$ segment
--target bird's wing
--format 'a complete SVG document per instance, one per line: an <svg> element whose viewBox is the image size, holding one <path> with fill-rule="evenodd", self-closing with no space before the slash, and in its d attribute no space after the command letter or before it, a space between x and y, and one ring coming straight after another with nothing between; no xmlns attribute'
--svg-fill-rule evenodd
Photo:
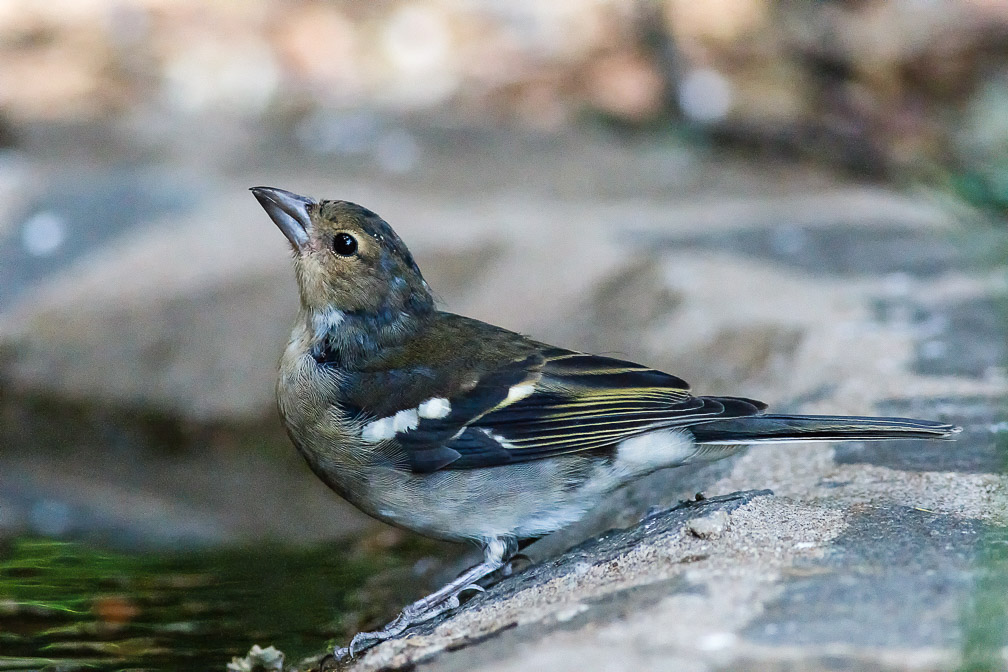
<svg viewBox="0 0 1008 672"><path fill-rule="evenodd" d="M685 381L666 373L622 360L587 354L559 351L548 359L533 393L500 406L472 422L466 433L479 432L487 435L506 449L509 462L532 460L559 454L609 448L626 439L658 429L684 427L721 418L755 414L763 410L766 405L747 399L691 396ZM448 466L455 468L486 466L477 454L463 454L461 459Z"/></svg>
<svg viewBox="0 0 1008 672"><path fill-rule="evenodd" d="M402 449L414 471L429 472L441 469L474 469L539 459L568 453L609 449L626 439L657 429L689 426L721 418L758 414L765 406L760 402L739 398L695 397L689 394L687 384L675 376L617 359L550 348L508 362L480 376L473 384L364 425L363 434L367 440L394 440Z"/></svg>

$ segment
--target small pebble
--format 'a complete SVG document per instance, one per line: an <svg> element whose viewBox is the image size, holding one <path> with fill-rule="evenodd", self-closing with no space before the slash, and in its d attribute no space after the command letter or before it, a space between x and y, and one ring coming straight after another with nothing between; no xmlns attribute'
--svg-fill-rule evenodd
<svg viewBox="0 0 1008 672"><path fill-rule="evenodd" d="M709 539L718 537L724 532L728 525L728 514L723 511L716 511L705 516L689 520L686 525L687 530L696 537L703 539Z"/></svg>
<svg viewBox="0 0 1008 672"><path fill-rule="evenodd" d="M272 646L263 649L258 645L253 645L247 656L243 658L234 657L227 667L228 672L280 672L283 668L284 654Z"/></svg>
<svg viewBox="0 0 1008 672"><path fill-rule="evenodd" d="M738 638L734 633L728 632L713 632L702 637L698 643L700 649L706 651L717 651L726 649L732 647L736 643Z"/></svg>

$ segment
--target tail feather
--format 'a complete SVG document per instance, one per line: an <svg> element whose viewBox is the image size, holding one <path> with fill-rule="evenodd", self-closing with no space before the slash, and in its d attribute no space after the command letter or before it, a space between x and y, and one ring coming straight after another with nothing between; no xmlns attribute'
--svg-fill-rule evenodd
<svg viewBox="0 0 1008 672"><path fill-rule="evenodd" d="M950 439L962 429L953 425L932 421L893 417L786 415L767 414L730 418L697 425L690 428L699 444L743 444L765 442L852 440L919 439Z"/></svg>

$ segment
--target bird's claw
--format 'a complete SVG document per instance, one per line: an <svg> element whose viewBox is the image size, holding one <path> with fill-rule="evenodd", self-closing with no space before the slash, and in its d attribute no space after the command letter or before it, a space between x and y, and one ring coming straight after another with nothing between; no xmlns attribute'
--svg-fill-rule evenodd
<svg viewBox="0 0 1008 672"><path fill-rule="evenodd" d="M387 627L380 631L356 633L347 647L337 648L333 653L334 657L340 662L348 658L354 658L359 654L377 644L396 636L406 629L408 624L398 627ZM398 624L394 622L389 626L394 626Z"/></svg>
<svg viewBox="0 0 1008 672"><path fill-rule="evenodd" d="M338 661L342 661L348 658L354 658L360 653L380 643L399 635L411 626L431 619L445 612L458 608L461 603L457 593L448 597L439 604L422 611L413 611L408 607L393 621L380 631L357 633L352 639L348 646L336 649L333 654ZM485 592L483 588L475 583L466 586L459 591L470 589Z"/></svg>
<svg viewBox="0 0 1008 672"><path fill-rule="evenodd" d="M460 592L471 590L481 592L487 592L477 582L500 568L504 563L504 557L510 557L516 549L515 540L504 540L486 552L484 562L472 568L440 590L407 606L395 619L379 631L359 633L353 637L348 647L336 649L333 656L340 661L353 657L370 647L400 635L411 626L428 621L446 612L456 609L460 606Z"/></svg>
<svg viewBox="0 0 1008 672"><path fill-rule="evenodd" d="M348 647L350 657L356 657L357 654L386 638L378 636L384 634L384 631L381 632L368 632L356 634L352 639Z"/></svg>

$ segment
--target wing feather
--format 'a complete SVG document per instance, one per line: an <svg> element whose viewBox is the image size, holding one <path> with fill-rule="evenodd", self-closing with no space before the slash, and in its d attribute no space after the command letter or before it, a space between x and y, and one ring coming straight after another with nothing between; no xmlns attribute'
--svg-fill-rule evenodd
<svg viewBox="0 0 1008 672"><path fill-rule="evenodd" d="M661 428L682 427L723 418L755 414L764 409L764 404L747 399L690 396L686 382L657 370L613 358L548 348L540 354L513 361L480 378L474 386L449 398L451 411L444 418L419 420L416 427L396 435L395 440L403 448L414 471L427 472L442 469L471 469L546 458L563 454L604 449L632 437ZM535 385L532 394L513 400L509 392L515 385Z"/></svg>

